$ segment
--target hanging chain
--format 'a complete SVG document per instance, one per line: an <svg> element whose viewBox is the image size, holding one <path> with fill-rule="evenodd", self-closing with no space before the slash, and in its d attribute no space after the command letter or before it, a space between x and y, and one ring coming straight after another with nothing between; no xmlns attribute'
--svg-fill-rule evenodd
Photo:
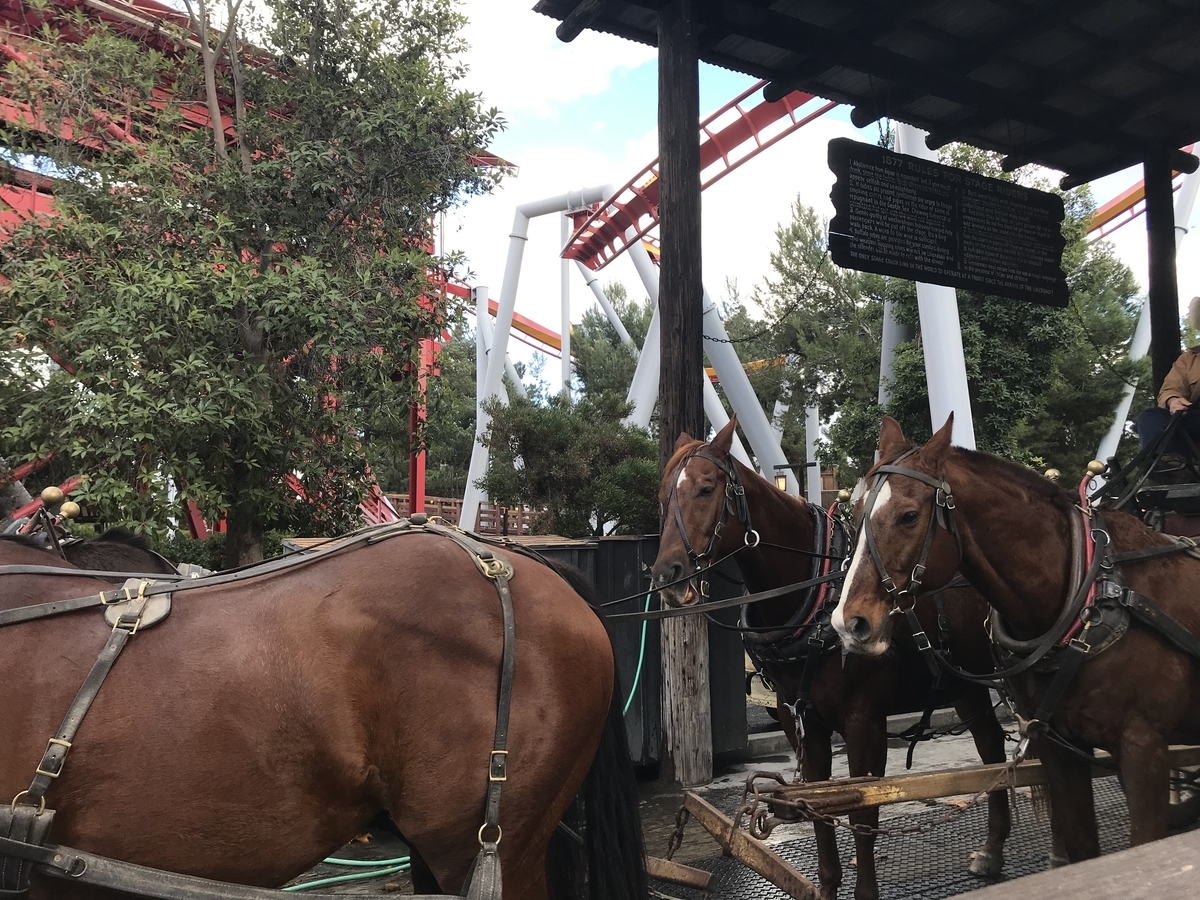
<svg viewBox="0 0 1200 900"><path fill-rule="evenodd" d="M685 806L681 805L676 814L676 826L669 839L668 845L664 859L671 860L675 852L679 849L682 844L684 836L684 831L687 823L690 819L690 813Z"/></svg>

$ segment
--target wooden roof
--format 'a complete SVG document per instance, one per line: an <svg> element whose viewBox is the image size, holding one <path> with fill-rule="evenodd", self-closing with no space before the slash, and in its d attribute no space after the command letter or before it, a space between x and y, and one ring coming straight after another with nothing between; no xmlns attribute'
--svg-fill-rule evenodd
<svg viewBox="0 0 1200 900"><path fill-rule="evenodd" d="M1036 162L1068 173L1063 187L1078 185L1165 152L1177 170L1195 171L1197 159L1176 149L1200 139L1200 3L1189 0L694 0L701 60L771 81L763 93L772 100L796 88L853 106L852 121L860 127L886 116L926 129L933 149L956 140L1005 154L1005 169ZM540 0L534 10L560 20L559 37L569 41L586 27L655 46L659 0Z"/></svg>

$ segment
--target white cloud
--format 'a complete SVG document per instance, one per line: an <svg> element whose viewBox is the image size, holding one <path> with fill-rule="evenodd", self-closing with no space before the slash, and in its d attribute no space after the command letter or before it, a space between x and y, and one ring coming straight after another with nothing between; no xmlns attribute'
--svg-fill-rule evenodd
<svg viewBox="0 0 1200 900"><path fill-rule="evenodd" d="M533 0L462 0L460 8L470 21L462 34L472 46L466 57L471 69L464 86L483 94L487 104L498 107L509 120L518 120L525 115L552 116L562 105L584 97L600 96L609 86L614 72L624 68L635 68L656 57L655 48L587 30L568 45L555 38L556 20L532 12Z"/></svg>

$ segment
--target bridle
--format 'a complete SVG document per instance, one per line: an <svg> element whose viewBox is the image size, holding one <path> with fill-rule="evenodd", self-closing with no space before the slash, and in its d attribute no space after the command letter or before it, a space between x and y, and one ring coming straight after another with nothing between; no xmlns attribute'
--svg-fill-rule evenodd
<svg viewBox="0 0 1200 900"><path fill-rule="evenodd" d="M953 514L955 504L951 488L944 476L937 478L897 464L918 451L914 447L897 458L893 463L876 467L872 484L865 503L862 530L863 540L893 608L888 615L895 615L911 611L921 591L928 557L936 530L940 526L955 537L960 563L962 559L962 543ZM890 475L900 475L912 478L935 488L931 514L919 558L912 570L908 584L903 589L898 588L893 578L888 575L875 541L871 524L871 515L880 491ZM907 608L901 605L904 598L912 598Z"/></svg>
<svg viewBox="0 0 1200 900"><path fill-rule="evenodd" d="M720 542L727 518L731 513L735 515L745 530L744 547L751 548L759 546L760 534L753 528L744 489L737 472L736 463L728 455L724 460L706 451L703 445L685 457L674 472L667 502L670 508L679 534L689 558L695 567L694 576L709 568L702 562L713 557ZM724 497L708 543L703 552L697 552L688 537L677 493L678 473L684 471L691 460L698 457L709 460L725 475L726 481ZM700 578L697 590L702 598L708 598L708 579Z"/></svg>

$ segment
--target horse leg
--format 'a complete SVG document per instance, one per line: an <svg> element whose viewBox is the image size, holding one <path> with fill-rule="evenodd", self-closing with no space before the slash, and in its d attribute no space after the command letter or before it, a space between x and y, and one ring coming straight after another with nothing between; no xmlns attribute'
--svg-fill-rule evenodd
<svg viewBox="0 0 1200 900"><path fill-rule="evenodd" d="M802 742L801 769L805 782L826 781L832 776L832 732L817 715L811 714L805 718L807 727ZM834 827L821 822L813 821L818 859L818 876L821 900L835 900L842 880L842 869Z"/></svg>
<svg viewBox="0 0 1200 900"><path fill-rule="evenodd" d="M1130 845L1134 846L1167 837L1168 831L1170 773L1168 764L1166 740L1139 718L1127 724L1121 735L1117 760L1128 806L1130 822Z"/></svg>
<svg viewBox="0 0 1200 900"><path fill-rule="evenodd" d="M872 775L882 777L886 770L887 747L886 718L873 712L859 712L848 715L845 735L850 777ZM855 833L857 868L855 900L878 900L879 892L875 863L876 835ZM852 824L876 828L879 821L879 807L873 807L850 813L849 818Z"/></svg>
<svg viewBox="0 0 1200 900"><path fill-rule="evenodd" d="M1050 823L1054 841L1051 863L1055 864L1054 854L1062 853L1070 863L1097 857L1099 853L1098 829L1095 814L1090 765L1044 738L1038 738L1038 755L1044 767L1050 799Z"/></svg>
<svg viewBox="0 0 1200 900"><path fill-rule="evenodd" d="M441 888L428 865L416 848L410 846L410 874L413 884L415 894L442 894Z"/></svg>
<svg viewBox="0 0 1200 900"><path fill-rule="evenodd" d="M981 760L986 764L1005 762L1005 736L992 708L990 693L987 689L973 685L965 688L955 703L955 709L961 721L970 722L970 731ZM990 792L988 800L988 833L984 845L977 850L969 868L971 874L981 876L999 875L1004 863L1003 848L1011 829L1010 813L1007 793L1004 789Z"/></svg>

